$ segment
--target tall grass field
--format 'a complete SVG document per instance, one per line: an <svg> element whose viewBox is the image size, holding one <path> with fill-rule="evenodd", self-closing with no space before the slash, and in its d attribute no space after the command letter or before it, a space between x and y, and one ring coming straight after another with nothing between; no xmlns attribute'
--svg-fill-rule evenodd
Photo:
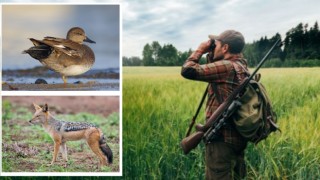
<svg viewBox="0 0 320 180"><path fill-rule="evenodd" d="M202 143L188 155L184 155L180 147L180 141L184 138L191 119L195 112L207 84L202 82L186 80L180 76L180 67L123 67L123 142L124 146L123 153L123 166L124 176L130 179L204 179L204 144ZM256 146L250 144L246 150L247 170L248 170L247 179L320 179L320 68L283 68L279 69L261 69L262 81L268 91L278 118L278 124L282 131L273 134ZM196 122L204 123L204 109L203 107Z"/></svg>

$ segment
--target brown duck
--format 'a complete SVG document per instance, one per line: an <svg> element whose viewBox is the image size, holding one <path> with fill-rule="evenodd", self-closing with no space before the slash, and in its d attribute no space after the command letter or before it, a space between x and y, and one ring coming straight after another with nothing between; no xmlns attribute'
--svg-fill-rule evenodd
<svg viewBox="0 0 320 180"><path fill-rule="evenodd" d="M83 29L79 27L73 27L68 31L66 39L60 38L50 37L46 37L42 40L37 40L33 38L30 38L34 46L22 52L28 54L32 57L38 60L42 64L46 67L56 72L60 73L65 85L67 82L67 76L74 76L82 74L88 71L92 66L95 60L95 55L91 48L82 42L96 43L88 38L85 33Z"/></svg>

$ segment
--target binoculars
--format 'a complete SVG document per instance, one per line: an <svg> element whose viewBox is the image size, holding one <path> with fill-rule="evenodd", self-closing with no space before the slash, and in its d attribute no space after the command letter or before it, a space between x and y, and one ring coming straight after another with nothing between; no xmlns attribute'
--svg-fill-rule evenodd
<svg viewBox="0 0 320 180"><path fill-rule="evenodd" d="M215 49L216 45L215 44L215 40L211 39L211 43L209 47L209 51L211 52Z"/></svg>

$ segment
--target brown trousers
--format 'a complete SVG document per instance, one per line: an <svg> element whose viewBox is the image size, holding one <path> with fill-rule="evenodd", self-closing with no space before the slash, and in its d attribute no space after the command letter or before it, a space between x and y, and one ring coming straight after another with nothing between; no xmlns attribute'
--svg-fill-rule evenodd
<svg viewBox="0 0 320 180"><path fill-rule="evenodd" d="M224 180L241 179L246 176L246 169L244 157L244 152L246 145L246 143L244 147L240 147L230 144L223 142L218 141L206 145L206 153L205 157L206 165L206 180Z"/></svg>

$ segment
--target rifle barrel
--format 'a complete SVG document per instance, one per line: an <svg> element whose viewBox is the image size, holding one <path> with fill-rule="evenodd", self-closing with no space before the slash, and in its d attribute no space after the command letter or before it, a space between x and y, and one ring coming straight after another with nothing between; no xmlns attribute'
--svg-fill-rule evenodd
<svg viewBox="0 0 320 180"><path fill-rule="evenodd" d="M281 39L278 39L274 45L272 47L263 58L257 66L255 70L253 72L249 77L248 79L251 80L254 76L264 63L267 59L271 53L278 44L280 42L279 46L283 45L282 44Z"/></svg>

